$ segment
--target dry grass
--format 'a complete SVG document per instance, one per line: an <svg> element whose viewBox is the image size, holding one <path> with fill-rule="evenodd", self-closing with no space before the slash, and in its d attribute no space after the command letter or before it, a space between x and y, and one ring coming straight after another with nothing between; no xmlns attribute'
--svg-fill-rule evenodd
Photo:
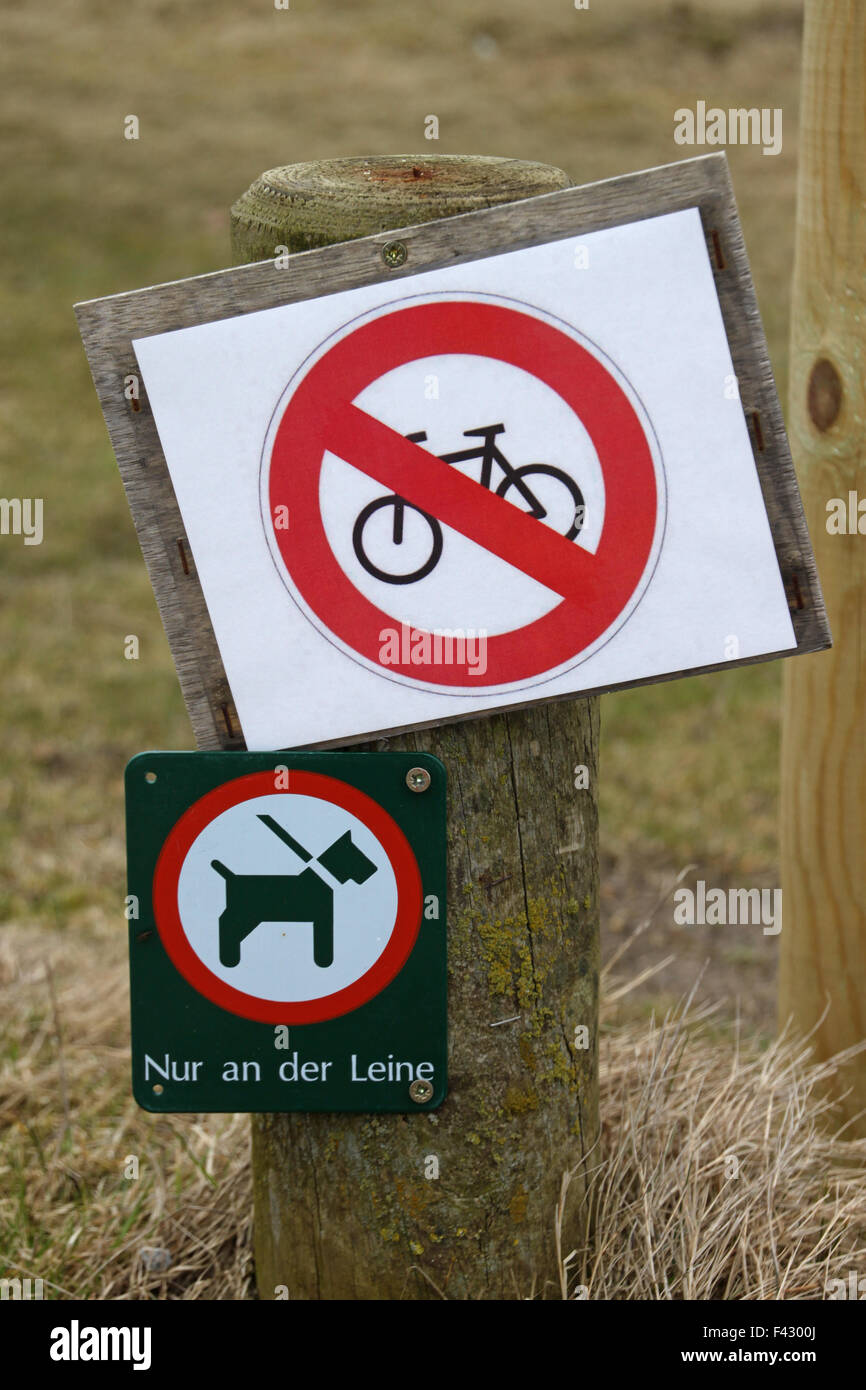
<svg viewBox="0 0 866 1390"><path fill-rule="evenodd" d="M6 1022L0 1080L0 1276L43 1278L46 1297L104 1299L244 1299L253 1297L248 1126L247 1116L152 1116L140 1111L129 1095L127 968L123 932L96 941L63 931L7 928L0 946L0 1014ZM128 1177L132 1157L138 1160L138 1178Z"/></svg>
<svg viewBox="0 0 866 1390"><path fill-rule="evenodd" d="M581 1286L595 1299L822 1298L832 1278L845 1278L866 1255L866 1144L827 1135L828 1104L820 1095L828 1068L809 1065L806 1046L782 1041L763 1051L716 1022L715 1011L688 1003L659 1024L622 1023L614 1017L623 988L609 980L601 1057L602 1142L595 1186L596 1245L567 1257L563 1283L568 1298ZM138 1110L129 1094L125 948L117 931L94 940L57 929L36 930L7 927L0 948L0 1014L7 1022L0 1079L0 1276L43 1277L47 1297L114 1299L254 1299L252 1276L248 1122L245 1116L152 1116ZM147 1268L151 1251L168 1251L168 1269ZM124 1177L132 1155L138 1158L139 1178Z"/></svg>
<svg viewBox="0 0 866 1390"><path fill-rule="evenodd" d="M861 1048L826 1064L813 1064L807 1041L781 1037L764 1050L739 1036L736 1025L718 1023L718 1006L694 1006L693 995L659 1022L610 1025L601 1052L602 1138L592 1168L591 1224L596 1238L561 1260L564 1298L669 1300L823 1299L833 1292L830 1280L847 1278L866 1254L866 1140L849 1141L833 1123L834 1109L824 1086ZM561 1208L566 1204L570 1175L564 1175ZM619 991L609 984L607 1009Z"/></svg>

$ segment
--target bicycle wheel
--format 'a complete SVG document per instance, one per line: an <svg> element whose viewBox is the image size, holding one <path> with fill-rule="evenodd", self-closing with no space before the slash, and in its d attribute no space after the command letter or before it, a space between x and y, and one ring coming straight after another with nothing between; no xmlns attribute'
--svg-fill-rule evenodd
<svg viewBox="0 0 866 1390"><path fill-rule="evenodd" d="M407 584L416 582L428 575L436 566L442 553L443 545L442 530L437 520L395 495L390 495L375 500L363 508L356 519L353 530L353 547L360 564L372 576L389 584ZM401 508L417 512L429 526L432 538L430 555L419 568L404 574L392 574L380 568L371 560L364 547L364 528L372 516L385 507L395 508L394 529L395 545L402 545L402 513L397 513L398 503Z"/></svg>
<svg viewBox="0 0 866 1390"><path fill-rule="evenodd" d="M515 468L505 477L496 489L496 496L504 497L513 484L515 477L525 478L531 475L544 475L555 479L566 487L572 501L571 515L572 519L568 529L563 533L566 539L574 539L581 531L585 515L585 501L581 490L575 481L562 470L550 465L539 463L534 463ZM535 514L542 518L547 514L545 509L536 498Z"/></svg>

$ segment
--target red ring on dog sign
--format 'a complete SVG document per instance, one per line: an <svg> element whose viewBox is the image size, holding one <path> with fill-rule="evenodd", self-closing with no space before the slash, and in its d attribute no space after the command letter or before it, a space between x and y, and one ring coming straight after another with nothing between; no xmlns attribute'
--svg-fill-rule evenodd
<svg viewBox="0 0 866 1390"><path fill-rule="evenodd" d="M658 489L652 450L635 406L604 362L566 332L532 313L488 301L446 299L396 308L350 330L317 359L293 390L275 432L267 484L271 535L298 595L320 622L350 650L380 669L381 631L400 622L361 593L337 561L326 534L321 512L320 475L328 451L358 468L416 508L457 531L561 596L561 602L531 623L487 637L487 671L482 677L448 661L427 661L423 666L392 660L385 672L440 686L477 690L531 680L577 657L609 629L624 612L648 569L658 522ZM469 354L509 364L530 374L559 395L585 428L597 453L604 480L604 525L595 555L410 441L354 403L361 392L381 377L406 363L443 354ZM274 511L288 507L291 529L273 529Z"/></svg>
<svg viewBox="0 0 866 1390"><path fill-rule="evenodd" d="M349 1013L381 993L405 965L417 940L422 914L422 889L419 865L403 831L385 810L361 790L324 774L291 770L287 788L280 787L275 771L247 774L220 785L196 801L175 824L162 846L153 879L153 910L159 936L174 965L195 991L226 1011L256 1021L283 1025L320 1022ZM316 994L316 980L327 981L341 968L341 940L351 956L349 967L325 993ZM236 969L260 983L243 989L230 980ZM240 808L230 823L225 816Z"/></svg>

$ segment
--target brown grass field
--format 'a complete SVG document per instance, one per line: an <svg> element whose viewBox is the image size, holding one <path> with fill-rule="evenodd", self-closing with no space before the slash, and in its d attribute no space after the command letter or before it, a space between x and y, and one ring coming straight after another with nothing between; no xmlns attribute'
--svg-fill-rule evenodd
<svg viewBox="0 0 866 1390"><path fill-rule="evenodd" d="M51 1298L252 1298L246 1117L156 1117L139 1112L129 1094L122 779L125 762L140 749L191 747L189 726L72 314L73 302L216 269L228 264L228 206L262 169L303 159L353 154L486 153L549 161L583 182L667 162L693 152L673 144L674 110L696 103L783 108L785 145L776 158L747 147L728 151L770 349L784 401L795 187L801 6L793 0L619 0L578 12L565 0L421 3L417 0L293 0L287 12L264 0L211 0L206 8L162 1L57 0L52 6L5 6L0 21L0 126L5 154L0 229L6 264L0 294L0 494L45 498L45 540L39 547L0 537L0 676L6 728L0 779L0 1274L42 1276ZM815 1298L864 1251L866 1149L835 1138L803 1049L773 1045L775 937L683 936L657 895L684 871L718 884L777 885L779 664L767 664L606 697L602 705L603 950L609 955L644 923L622 962L640 982L632 991L610 982L602 1059L604 1134L599 1189L607 1237L604 1248L564 1254L564 1295L583 1284L594 1298ZM727 1152L749 1171L736 1191L724 1179ZM700 1006L668 1012L701 974ZM170 1251L168 1271L147 1271L148 1247ZM139 636L141 660L123 660L125 635ZM439 116L439 143L424 142L424 117ZM125 115L139 116L140 140L123 139ZM140 1178L124 1178L128 1155L139 1157Z"/></svg>

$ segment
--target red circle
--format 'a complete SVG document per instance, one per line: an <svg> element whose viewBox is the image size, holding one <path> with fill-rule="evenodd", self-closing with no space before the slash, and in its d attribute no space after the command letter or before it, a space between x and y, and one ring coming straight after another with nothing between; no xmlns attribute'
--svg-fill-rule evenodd
<svg viewBox="0 0 866 1390"><path fill-rule="evenodd" d="M215 788L190 806L169 833L158 858L153 881L153 909L159 935L173 964L196 991L230 1013L261 1022L293 1024L320 1022L351 1012L381 992L402 969L414 946L420 926L422 906L421 877L416 858L402 830L385 810L359 789L324 774L291 770L286 795L309 795L341 807L363 822L384 848L397 880L398 904L394 926L384 951L365 974L350 985L318 999L301 1001L266 1000L232 987L209 969L194 951L184 931L178 904L178 882L186 856L200 833L222 812L253 797L277 794L273 770L242 776Z"/></svg>
<svg viewBox="0 0 866 1390"><path fill-rule="evenodd" d="M551 671L593 643L625 608L642 577L651 552L657 519L657 489L652 453L636 411L621 386L601 362L565 332L528 313L488 303L449 300L401 308L361 325L329 348L300 381L283 411L272 448L269 481L270 518L278 506L289 505L291 529L271 530L289 574L309 609L350 648L378 667L382 628L397 621L366 598L341 570L327 539L319 507L319 480L327 442L326 422L335 399L352 402L374 379L408 362L439 354L472 354L506 362L541 379L569 405L589 433L601 464L605 485L605 522L593 564L599 568L601 596L579 607L566 599L533 623L487 638L487 674L482 678L445 661L418 666L392 661L387 670L434 684L471 687L506 685Z"/></svg>

